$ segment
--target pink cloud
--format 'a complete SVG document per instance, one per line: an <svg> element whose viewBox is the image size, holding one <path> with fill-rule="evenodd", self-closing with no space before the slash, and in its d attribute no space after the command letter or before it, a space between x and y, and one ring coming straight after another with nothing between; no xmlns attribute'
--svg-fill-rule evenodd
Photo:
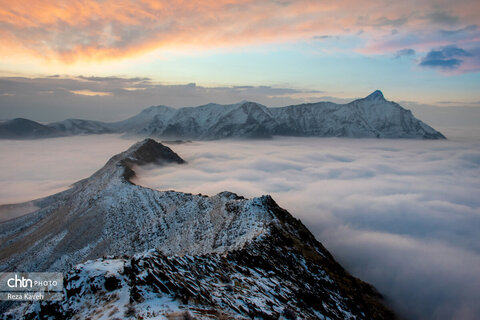
<svg viewBox="0 0 480 320"><path fill-rule="evenodd" d="M414 35L423 42L441 25L474 24L477 20L480 5L475 1L457 1L455 5L433 6L433 1L409 1L385 3L379 0L358 1L348 0L321 2L312 0L282 1L223 0L215 1L170 1L136 0L116 1L72 0L68 1L50 0L28 0L16 2L0 0L1 46L3 55L21 53L69 63L85 60L100 60L130 57L164 47L173 48L212 48L309 39L317 35L354 35L361 31L366 43L365 48L357 48L360 53L394 52L401 49L404 41ZM432 38L428 45L447 45L440 40ZM391 36L393 32L398 32L399 36ZM400 35L407 35L404 40ZM418 40L414 45L420 46Z"/></svg>

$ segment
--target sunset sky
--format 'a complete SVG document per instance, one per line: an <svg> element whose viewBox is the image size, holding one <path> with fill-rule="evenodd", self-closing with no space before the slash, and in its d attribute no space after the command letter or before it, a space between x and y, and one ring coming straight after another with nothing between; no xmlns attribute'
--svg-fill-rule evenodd
<svg viewBox="0 0 480 320"><path fill-rule="evenodd" d="M162 97L182 96L193 87L203 92L199 101L232 102L239 98L258 101L270 105L320 100L328 98L347 99L365 96L376 89L381 89L388 99L440 106L480 106L480 2L475 0L441 1L340 0L336 1L286 0L255 1L245 0L226 0L208 1L98 0L58 1L34 0L10 1L0 0L0 93L1 117L22 116L31 111L27 106L36 101L38 105L33 117L59 99L81 106L87 103L108 106L119 100L142 104L168 104L176 106L194 104L195 95L189 100ZM80 112L64 112L66 116L84 115Z"/></svg>

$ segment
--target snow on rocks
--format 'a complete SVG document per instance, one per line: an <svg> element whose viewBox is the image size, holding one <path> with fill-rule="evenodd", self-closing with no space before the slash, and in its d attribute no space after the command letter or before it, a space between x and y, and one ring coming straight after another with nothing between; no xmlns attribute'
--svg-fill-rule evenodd
<svg viewBox="0 0 480 320"><path fill-rule="evenodd" d="M94 319L132 318L149 319L195 318L200 319L347 319L390 319L394 316L383 303L374 288L348 274L300 221L278 206L270 196L247 199L230 192L223 192L211 197L171 191L158 191L135 185L129 179L135 175L134 166L155 163L162 165L184 162L175 152L152 139L146 139L110 159L105 166L88 178L78 182L69 190L40 200L35 203L40 209L30 215L37 223L29 223L28 218L22 217L0 225L0 231L10 227L9 240L1 243L0 270L53 271L65 271L64 300L57 302L41 302L21 305L4 314L7 319L61 318Z"/></svg>

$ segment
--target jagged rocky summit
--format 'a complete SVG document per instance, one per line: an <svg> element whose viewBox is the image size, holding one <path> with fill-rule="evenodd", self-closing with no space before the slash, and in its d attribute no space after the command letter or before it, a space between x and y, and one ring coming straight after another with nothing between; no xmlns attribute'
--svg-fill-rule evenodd
<svg viewBox="0 0 480 320"><path fill-rule="evenodd" d="M276 204L270 196L248 199L229 192L223 192L211 197L171 191L158 191L136 185L130 180L135 174L135 166L153 163L161 165L186 163L167 147L148 138L110 159L105 166L88 178L77 182L69 190L32 202L37 211L0 224L0 271L61 271L65 273L64 300L56 302L36 302L15 306L3 314L5 319L116 319L224 319L393 319L394 315L385 305L379 293L370 285L352 276L342 268L302 223Z"/></svg>
<svg viewBox="0 0 480 320"><path fill-rule="evenodd" d="M356 100L346 104L338 104L330 102L321 102L273 108L268 108L258 103L245 101L230 105L209 104L196 107L188 107L176 109L165 106L156 106L145 109L137 115L126 120L112 123L74 119L44 125L27 119L15 119L0 123L0 138L35 138L87 134L120 133L132 135L180 139L209 140L228 138L269 138L273 136L306 136L329 137L440 139L446 139L441 133L414 117L410 110L405 109L395 102L385 100L383 94L377 90L365 98Z"/></svg>

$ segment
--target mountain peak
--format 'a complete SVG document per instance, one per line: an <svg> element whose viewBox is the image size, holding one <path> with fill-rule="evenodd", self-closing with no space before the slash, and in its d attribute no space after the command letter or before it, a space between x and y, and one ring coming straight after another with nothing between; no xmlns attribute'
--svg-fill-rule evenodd
<svg viewBox="0 0 480 320"><path fill-rule="evenodd" d="M240 107L246 105L258 105L258 103L251 101L247 100L243 100L238 103L236 104Z"/></svg>
<svg viewBox="0 0 480 320"><path fill-rule="evenodd" d="M148 138L136 143L128 149L125 153L124 158L129 160L138 165L146 164L150 163L167 162L185 163L185 161L169 148L158 142L150 138Z"/></svg>
<svg viewBox="0 0 480 320"><path fill-rule="evenodd" d="M89 178L80 181L75 184L90 184L100 180L106 182L115 181L118 176L123 177L126 181L131 182L131 178L135 176L134 166L136 165L143 166L141 165L153 164L162 165L170 163L184 164L186 161L168 147L152 139L148 138L133 144L129 149L110 158L106 164Z"/></svg>
<svg viewBox="0 0 480 320"><path fill-rule="evenodd" d="M372 100L385 100L385 99L382 92L380 90L376 90L365 98L365 99Z"/></svg>
<svg viewBox="0 0 480 320"><path fill-rule="evenodd" d="M152 115L168 111L168 110L172 109L171 107L163 105L158 105L156 106L151 106L142 110L141 113L142 114Z"/></svg>

